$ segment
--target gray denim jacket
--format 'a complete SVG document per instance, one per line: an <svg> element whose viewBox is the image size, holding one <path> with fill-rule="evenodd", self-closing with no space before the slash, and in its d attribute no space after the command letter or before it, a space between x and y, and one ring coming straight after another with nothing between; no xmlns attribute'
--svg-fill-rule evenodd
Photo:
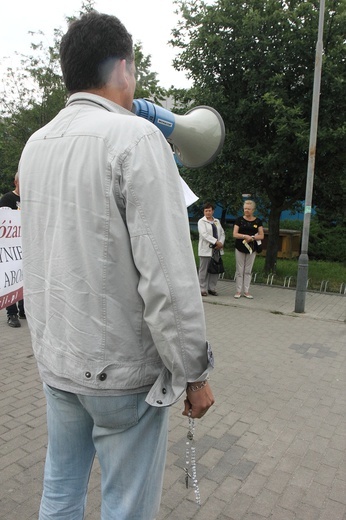
<svg viewBox="0 0 346 520"><path fill-rule="evenodd" d="M23 152L19 169L21 196L24 286L26 312L36 359L50 371L90 390L116 390L129 392L147 385L153 385L146 400L154 406L167 406L176 401L185 390L187 382L205 379L210 368L207 352L204 315L190 238L187 214L178 172L169 146L159 130L152 124L102 97L85 93L71 95L66 107L49 123L30 138Z"/></svg>

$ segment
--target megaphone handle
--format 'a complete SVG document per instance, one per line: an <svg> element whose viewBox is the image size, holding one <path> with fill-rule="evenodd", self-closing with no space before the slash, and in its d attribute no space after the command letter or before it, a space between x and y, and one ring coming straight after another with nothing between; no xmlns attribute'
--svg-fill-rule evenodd
<svg viewBox="0 0 346 520"><path fill-rule="evenodd" d="M144 99L133 99L133 105L132 112L136 114L137 116L142 117L152 122L155 126L159 128L165 137L168 138L172 133L174 129L175 123L175 118L173 113L168 110L153 103L149 102Z"/></svg>

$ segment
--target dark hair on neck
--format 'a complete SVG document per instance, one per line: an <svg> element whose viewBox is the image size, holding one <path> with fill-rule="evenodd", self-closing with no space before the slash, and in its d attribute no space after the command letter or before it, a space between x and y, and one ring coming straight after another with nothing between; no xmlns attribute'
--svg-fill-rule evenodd
<svg viewBox="0 0 346 520"><path fill-rule="evenodd" d="M67 89L70 93L78 91L105 87L113 68L116 60L126 59L130 62L134 61L133 44L132 37L117 17L92 11L72 21L66 33L62 38L60 46L60 60L64 81Z"/></svg>

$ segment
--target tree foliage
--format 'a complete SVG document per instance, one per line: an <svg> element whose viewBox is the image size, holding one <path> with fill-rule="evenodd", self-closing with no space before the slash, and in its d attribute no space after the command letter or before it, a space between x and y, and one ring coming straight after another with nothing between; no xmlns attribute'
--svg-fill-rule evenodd
<svg viewBox="0 0 346 520"><path fill-rule="evenodd" d="M20 65L15 69L9 66L2 78L0 137L1 176L0 192L6 191L6 187L12 184L12 180L17 168L20 155L24 145L31 134L54 117L64 104L66 100L66 92L62 81L60 69L58 65L58 43L61 33L56 29L54 36L54 42L52 46L45 47L42 41L31 44L32 54L28 56L20 55ZM42 37L42 33L37 34Z"/></svg>
<svg viewBox="0 0 346 520"><path fill-rule="evenodd" d="M270 237L266 265L267 271L274 270L279 242L279 230L281 211L292 208L297 201L304 200L308 157L312 94L319 11L319 1L287 0L217 0L212 6L201 0L176 0L176 4L181 16L170 43L181 50L175 61L176 68L187 70L194 86L189 94L196 104L207 104L217 109L223 117L227 132L224 149L219 159L212 167L199 171L196 186L205 185L214 199L236 201L241 193L250 193L258 200L268 200ZM345 148L343 144L345 137L345 48L344 33L346 10L346 0L326 0L324 51L315 182L315 204L330 210L330 195L337 190L345 208ZM325 191L327 187L330 191L327 197Z"/></svg>
<svg viewBox="0 0 346 520"><path fill-rule="evenodd" d="M13 179L23 147L31 134L51 120L65 105L67 98L67 93L63 82L59 59L59 47L63 32L61 28L56 28L54 32L52 45L46 44L46 37L42 32L31 33L35 41L31 45L31 53L27 55L17 55L20 59L19 67L6 67L6 61L2 60L1 65L6 68L2 78L2 87L0 95L1 106L0 113L0 159L1 163L0 186L0 194L12 189ZM135 62L137 71L137 84L135 94L136 98L142 97L149 98L158 103L164 99L166 92L159 84L156 73L151 70L151 55L144 56L141 43L137 41L134 45ZM94 1L89 0L82 3L80 14L93 10ZM67 17L67 22L73 21L73 17Z"/></svg>

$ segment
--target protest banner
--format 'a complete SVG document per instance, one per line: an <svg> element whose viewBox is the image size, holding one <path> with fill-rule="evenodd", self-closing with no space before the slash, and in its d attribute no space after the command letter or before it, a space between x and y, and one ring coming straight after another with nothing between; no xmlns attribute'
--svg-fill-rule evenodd
<svg viewBox="0 0 346 520"><path fill-rule="evenodd" d="M21 211L4 208L0 208L0 310L15 303L23 298L23 283L22 260L21 223Z"/></svg>

